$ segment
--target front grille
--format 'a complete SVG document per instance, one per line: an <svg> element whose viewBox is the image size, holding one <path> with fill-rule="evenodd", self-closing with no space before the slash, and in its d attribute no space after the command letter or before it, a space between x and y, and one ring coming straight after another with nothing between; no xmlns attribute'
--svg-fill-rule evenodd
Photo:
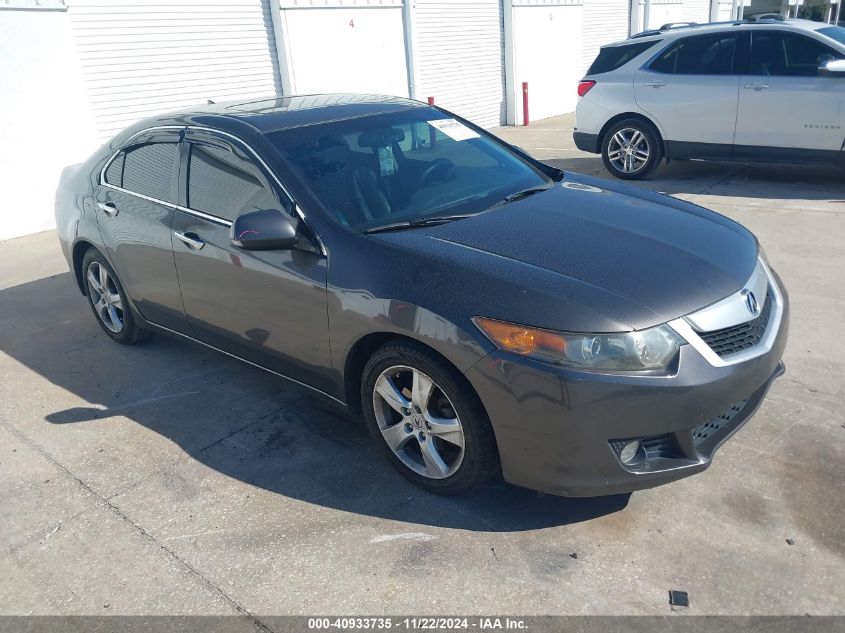
<svg viewBox="0 0 845 633"><path fill-rule="evenodd" d="M699 332L699 336L718 356L723 357L731 355L753 347L759 343L765 332L769 322L772 308L772 293L768 292L762 310L756 319L734 326L709 332Z"/></svg>
<svg viewBox="0 0 845 633"><path fill-rule="evenodd" d="M730 409L718 416L699 425L693 429L693 440L696 445L702 442L715 433L720 429L731 422L744 408L748 401L744 400L733 404Z"/></svg>

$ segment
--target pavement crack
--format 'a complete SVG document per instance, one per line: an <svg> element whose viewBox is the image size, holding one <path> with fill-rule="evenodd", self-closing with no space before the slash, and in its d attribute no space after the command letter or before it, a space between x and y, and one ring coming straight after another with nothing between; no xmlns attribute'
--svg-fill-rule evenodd
<svg viewBox="0 0 845 633"><path fill-rule="evenodd" d="M63 464L52 456L45 448L32 440L17 428L5 419L0 419L0 424L18 439L54 465L93 496L97 500L128 524L145 538L158 546L215 593L238 613L247 619L259 630L273 633L273 631L201 572L157 539L132 519L117 506L108 499L98 493ZM41 537L43 541L59 531L61 523L45 537Z"/></svg>

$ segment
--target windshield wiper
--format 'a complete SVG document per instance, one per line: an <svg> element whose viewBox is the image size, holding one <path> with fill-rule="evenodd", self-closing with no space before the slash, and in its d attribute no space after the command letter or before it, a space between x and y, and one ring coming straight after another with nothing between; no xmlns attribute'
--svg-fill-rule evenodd
<svg viewBox="0 0 845 633"><path fill-rule="evenodd" d="M393 231L431 226L434 226L470 217L476 214L462 214L460 215L438 216L423 218L373 227L365 230L364 233L368 234Z"/></svg>
<svg viewBox="0 0 845 633"><path fill-rule="evenodd" d="M553 186L552 184L547 184L545 185L533 187L518 191L508 195L501 200L493 204L490 209L539 193L547 190Z"/></svg>

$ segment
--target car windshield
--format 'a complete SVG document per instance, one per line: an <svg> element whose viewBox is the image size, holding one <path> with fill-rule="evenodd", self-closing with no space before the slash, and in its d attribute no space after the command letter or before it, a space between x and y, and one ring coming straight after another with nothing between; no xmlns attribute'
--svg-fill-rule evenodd
<svg viewBox="0 0 845 633"><path fill-rule="evenodd" d="M547 185L550 178L501 144L437 110L429 108L416 108L398 112L353 118L272 132L266 135L290 166L336 222L351 229L364 230L401 222L415 222L428 218L480 212L518 192Z"/></svg>
<svg viewBox="0 0 845 633"><path fill-rule="evenodd" d="M827 36L837 41L842 44L845 44L845 28L838 26L831 26L819 29L818 28L818 32Z"/></svg>

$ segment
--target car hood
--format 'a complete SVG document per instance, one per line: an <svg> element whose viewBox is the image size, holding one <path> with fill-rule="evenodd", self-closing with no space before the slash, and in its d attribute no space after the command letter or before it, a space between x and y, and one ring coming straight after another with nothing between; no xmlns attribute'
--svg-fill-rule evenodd
<svg viewBox="0 0 845 633"><path fill-rule="evenodd" d="M609 331L613 329L639 329L676 318L713 303L741 289L755 268L758 249L755 237L745 228L716 213L677 199L621 183L611 182L576 174L569 174L549 190L470 218L428 228L381 234L377 237L417 252L424 266L426 256L440 263L447 259L453 263L447 279L439 272L441 283L459 283L463 293L487 294L477 286L502 277L501 290L513 295L514 285L523 288L515 304L504 297L493 306L485 306L485 315L540 326L582 331ZM534 306L531 302L555 303L558 296L560 305Z"/></svg>

